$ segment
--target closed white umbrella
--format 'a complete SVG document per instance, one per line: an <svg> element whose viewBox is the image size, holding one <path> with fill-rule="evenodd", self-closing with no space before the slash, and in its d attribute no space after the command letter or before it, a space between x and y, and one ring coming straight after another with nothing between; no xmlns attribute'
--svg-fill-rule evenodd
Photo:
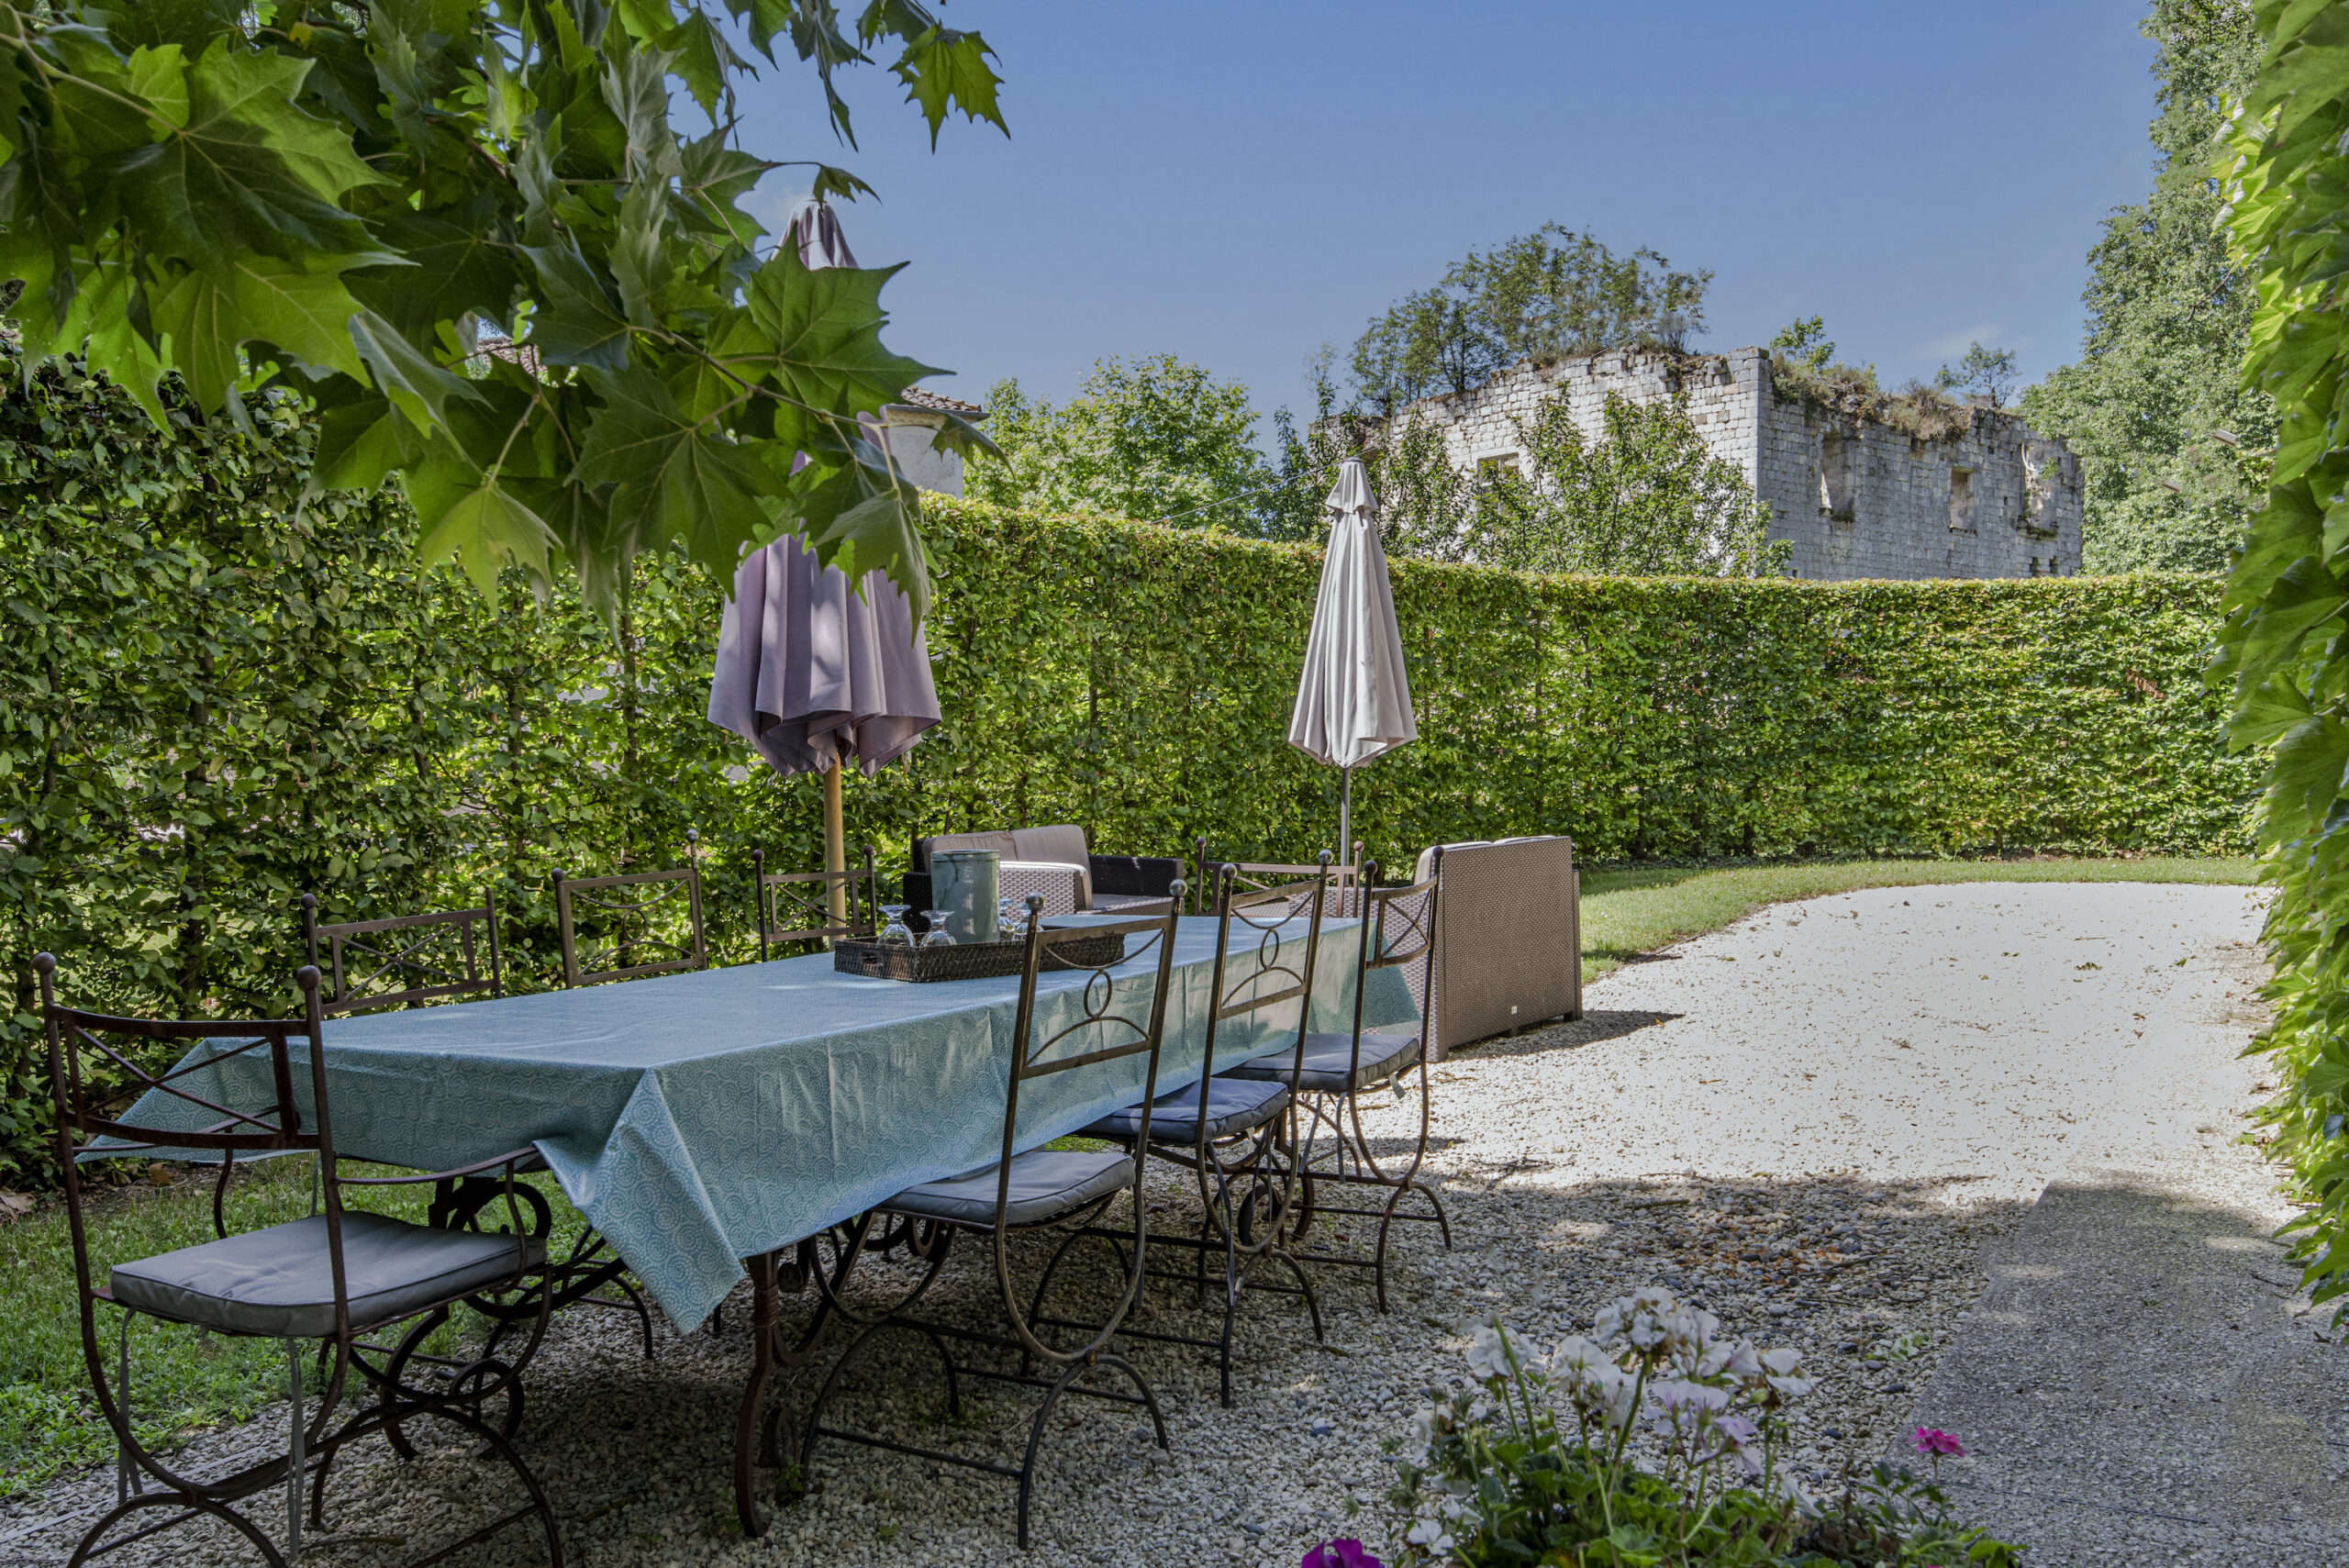
<svg viewBox="0 0 2349 1568"><path fill-rule="evenodd" d="M1351 771L1417 738L1417 728L1389 578L1375 519L1375 502L1362 462L1347 459L1324 505L1335 512L1289 735L1289 743L1319 761L1342 770L1340 855L1351 853Z"/></svg>
<svg viewBox="0 0 2349 1568"><path fill-rule="evenodd" d="M868 776L911 748L941 717L925 644L906 595L879 569L866 573L860 595L837 567L821 567L802 536L787 535L747 555L738 568L732 597L724 611L707 712L710 720L740 735L784 777L813 770L822 776L826 871L841 872L846 864L841 781L844 763L852 758ZM810 197L794 214L785 232L809 268L856 266L832 210ZM845 887L835 883L828 901L832 920L845 918Z"/></svg>

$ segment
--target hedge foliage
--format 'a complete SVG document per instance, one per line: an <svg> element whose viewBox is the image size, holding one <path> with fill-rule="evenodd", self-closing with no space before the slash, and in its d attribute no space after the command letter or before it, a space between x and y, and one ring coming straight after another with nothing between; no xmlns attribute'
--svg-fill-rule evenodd
<svg viewBox="0 0 2349 1568"><path fill-rule="evenodd" d="M283 1008L300 951L299 893L316 890L334 919L499 898L513 984L543 987L555 971L550 875L677 864L696 828L719 957L751 957L750 851L785 869L818 862L818 784L777 779L703 717L722 590L674 552L640 561L615 636L564 593L540 603L515 584L492 606L450 572L414 567L408 515L395 498L328 495L298 507L312 436L290 413L265 411L257 439L184 424L165 441L111 387L62 367L0 400L0 498L12 546L0 559L0 904L16 1007L0 1038L0 1181L40 1179L30 954L59 951L70 996L91 1006L201 1015ZM1431 841L1544 830L1573 834L1588 857L2236 850L2256 766L2219 755L2219 705L2194 676L2214 626L2219 584L2196 578L1881 584L1547 578L1401 559L1394 566L1422 740L1366 770L1355 789L1358 831L1389 864ZM949 503L937 506L941 596L929 635L947 722L901 766L848 786L849 827L898 869L914 833L1074 819L1105 852L1182 853L1202 833L1222 855L1303 858L1333 838L1339 780L1283 743L1319 564L1313 548L1097 520L1043 519Z"/></svg>
<svg viewBox="0 0 2349 1568"><path fill-rule="evenodd" d="M2349 245L2349 0L2260 0L2254 12L2263 47L2256 74L2235 117L2234 161L2225 183L2234 261L2255 276L2258 301L2243 369L2244 387L2273 397L2280 417L2268 491L2227 584L2225 626L2211 680L2231 687L2233 741L2242 748L2269 749L2256 824L2267 877L2277 885L2264 934L2275 964L2276 1018L2260 1044L2279 1056L2286 1086L2266 1112L2311 1206L2293 1224L2315 1301L2349 1302L2349 314L2343 310Z"/></svg>

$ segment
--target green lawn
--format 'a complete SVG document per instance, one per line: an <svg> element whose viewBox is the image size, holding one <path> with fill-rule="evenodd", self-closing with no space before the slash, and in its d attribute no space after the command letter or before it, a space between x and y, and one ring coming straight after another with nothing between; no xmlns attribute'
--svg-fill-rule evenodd
<svg viewBox="0 0 2349 1568"><path fill-rule="evenodd" d="M1862 888L1987 881L2125 881L2250 884L2255 878L2249 860L2147 859L2004 862L1876 861L1810 864L1586 871L1582 910L1586 978L1605 974L1633 955L1720 929L1763 905ZM52 1204L0 1229L0 1497L39 1486L63 1469L108 1458L111 1440L89 1399L72 1302L70 1241L61 1209ZM274 1341L229 1340L142 1320L131 1341L139 1423L150 1441L167 1444L174 1434L248 1416L283 1393L283 1351ZM190 1173L173 1186L107 1194L93 1226L93 1250L99 1262L144 1256L211 1239L210 1184ZM232 1230L275 1223L309 1211L307 1163L286 1161L240 1173L226 1205ZM367 1207L420 1218L427 1189L371 1195ZM532 1178L551 1197L562 1246L583 1222L546 1175ZM115 1313L100 1316L110 1356Z"/></svg>
<svg viewBox="0 0 2349 1568"><path fill-rule="evenodd" d="M1798 864L1593 870L1583 873L1582 941L1586 981L1613 971L1632 956L1715 930L1764 906L1865 888L1981 882L2141 882L2249 885L2256 880L2255 863L2248 858L2150 858L2124 860L1936 861L1880 860Z"/></svg>
<svg viewBox="0 0 2349 1568"><path fill-rule="evenodd" d="M111 1458L113 1438L90 1396L74 1299L70 1233L62 1205L53 1202L0 1230L0 1498L39 1486L65 1468ZM247 1416L284 1395L284 1353L282 1342L212 1335L141 1318L130 1335L133 1411L144 1441L167 1450L179 1434ZM147 1256L214 1240L209 1173L166 1166L181 1177L168 1188L141 1184L99 1195L93 1206L90 1246L101 1281L108 1262ZM308 1160L293 1157L239 1169L223 1208L231 1232L279 1223L311 1212ZM347 1205L420 1220L430 1196L429 1187L379 1189L347 1196ZM561 1250L583 1222L547 1174L527 1178L549 1194ZM97 1315L102 1344L112 1370L121 1314L102 1306ZM348 1175L389 1174L353 1163L344 1166ZM444 1328L429 1348L445 1349L452 1330Z"/></svg>

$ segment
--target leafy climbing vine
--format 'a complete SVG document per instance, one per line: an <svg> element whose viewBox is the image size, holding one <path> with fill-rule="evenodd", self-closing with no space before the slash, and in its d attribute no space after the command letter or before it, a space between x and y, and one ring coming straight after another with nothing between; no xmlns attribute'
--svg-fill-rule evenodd
<svg viewBox="0 0 2349 1568"><path fill-rule="evenodd" d="M2271 481L2226 588L2227 618L2210 678L2232 693L2232 739L2238 749L2269 748L2256 828L2276 892L2265 932L2276 966L2276 1020L2258 1043L2285 1064L2286 1088L2266 1113L2313 1206L2299 1221L2299 1251L2320 1302L2349 1294L2349 353L2342 283L2349 273L2349 0L2261 0L2255 10L2265 53L2239 111L2227 192L2236 261L2255 275L2258 301L2243 372L2245 387L2273 396L2280 418Z"/></svg>

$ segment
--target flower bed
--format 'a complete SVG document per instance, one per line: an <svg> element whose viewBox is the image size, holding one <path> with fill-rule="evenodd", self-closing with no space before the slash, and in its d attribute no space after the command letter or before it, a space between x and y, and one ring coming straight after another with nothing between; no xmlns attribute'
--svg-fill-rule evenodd
<svg viewBox="0 0 2349 1568"><path fill-rule="evenodd" d="M1901 1568L2016 1568L2020 1550L1954 1518L1937 1482L1939 1459L1965 1451L1946 1432L1919 1429L1913 1445L1936 1466L1932 1480L1878 1464L1831 1503L1811 1496L1784 1468L1786 1406L1812 1391L1798 1351L1725 1338L1720 1319L1651 1286L1602 1309L1589 1336L1570 1336L1547 1352L1497 1322L1479 1330L1468 1354L1469 1380L1433 1394L1397 1451L1397 1564L1489 1568L1517 1563L1616 1568L1665 1564L1753 1568L1885 1564ZM1358 1539L1331 1541L1307 1554L1301 1568L1383 1568Z"/></svg>

